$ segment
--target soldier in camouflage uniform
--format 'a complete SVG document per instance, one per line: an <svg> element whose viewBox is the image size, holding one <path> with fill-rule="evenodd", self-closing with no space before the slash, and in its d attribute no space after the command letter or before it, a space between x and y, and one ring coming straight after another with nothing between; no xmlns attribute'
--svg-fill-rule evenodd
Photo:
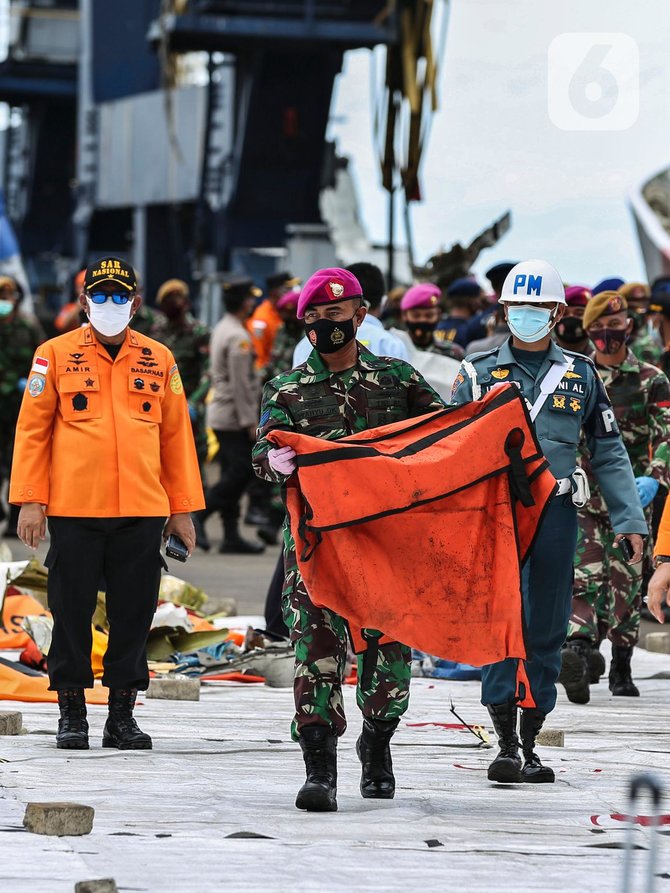
<svg viewBox="0 0 670 893"><path fill-rule="evenodd" d="M629 313L633 322L633 329L629 343L629 348L638 360L658 366L663 350L663 346L656 332L649 329L649 308L651 291L648 285L638 282L628 282L617 290L627 301Z"/></svg>
<svg viewBox="0 0 670 893"><path fill-rule="evenodd" d="M10 475L16 425L26 383L30 373L33 354L44 339L37 324L20 313L20 292L15 281L9 277L0 277L0 491ZM4 536L17 537L16 525L18 518L18 506L10 506L8 522ZM4 508L0 502L0 520L6 516Z"/></svg>
<svg viewBox="0 0 670 893"><path fill-rule="evenodd" d="M297 316L304 317L308 336L315 348L305 363L276 377L265 386L257 442L252 455L256 472L264 479L284 483L296 468L291 448L273 449L266 436L273 430L288 429L332 440L387 423L435 411L445 405L416 370L403 361L374 356L355 340L355 333L365 315L359 281L347 270L327 269L314 274L302 289ZM296 711L292 731L303 751L308 777L295 802L299 808L317 811L336 810L336 742L346 729L341 690L347 653L347 627L342 617L312 604L299 572L293 540L287 524L284 529L285 555L284 616L297 654L294 690ZM361 792L364 797L392 798L395 788L389 746L391 737L408 703L411 668L411 650L396 642L381 647L369 689L361 688L360 679L356 698L364 716L363 731L356 747L363 766Z"/></svg>
<svg viewBox="0 0 670 893"><path fill-rule="evenodd" d="M639 634L642 576L641 565L627 564L620 549L613 547L614 535L609 522L605 500L593 480L587 451L583 447L581 464L590 476L591 502L579 512L579 535L575 563L575 582L567 643L563 651L564 681L569 699L580 704L589 701L589 682L596 682L606 667L598 648L599 642L606 636L611 640L613 656L609 679L610 690L616 696L638 696L639 692L632 679L629 662ZM602 292L590 301L585 312L584 326L596 348L595 363L612 403L618 425L632 465L641 502L650 521L651 505L660 486L665 493L670 485L670 383L661 370L637 359L625 343L633 327L624 296L613 292Z"/></svg>
<svg viewBox="0 0 670 893"><path fill-rule="evenodd" d="M170 279L163 283L157 292L156 303L162 312L155 315L148 335L168 347L172 353L179 368L188 405L201 470L207 454L207 441L205 421L205 401L209 388L208 376L210 331L208 327L197 320L190 313L191 306L188 285L180 279Z"/></svg>

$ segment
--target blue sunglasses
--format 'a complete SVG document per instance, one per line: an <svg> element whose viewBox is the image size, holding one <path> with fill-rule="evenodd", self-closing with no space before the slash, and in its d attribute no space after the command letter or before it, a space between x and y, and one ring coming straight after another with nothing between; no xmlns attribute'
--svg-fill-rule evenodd
<svg viewBox="0 0 670 893"><path fill-rule="evenodd" d="M100 305L104 304L110 297L115 305L124 305L129 301L133 300L134 295L127 292L123 294L118 293L94 292L92 293L88 293L87 295L94 304Z"/></svg>

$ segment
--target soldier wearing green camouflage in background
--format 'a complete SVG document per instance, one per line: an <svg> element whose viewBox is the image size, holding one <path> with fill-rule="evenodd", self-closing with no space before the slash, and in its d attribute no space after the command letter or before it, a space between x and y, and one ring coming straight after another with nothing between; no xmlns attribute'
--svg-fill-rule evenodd
<svg viewBox="0 0 670 893"><path fill-rule="evenodd" d="M589 456L583 447L581 464L590 476L591 500L579 513L580 530L575 561L575 581L567 648L586 660L587 672L578 684L565 687L570 699L581 704L589 700L588 682L596 682L606 666L596 647L607 636L613 645L613 665L610 674L610 687L614 695L633 696L639 694L630 674L630 658L639 633L642 577L642 565L628 565L619 549L613 546L614 534L608 520L606 504L590 473ZM633 325L626 312L626 299L605 291L591 300L596 303L587 307L584 326L596 348L596 366L611 400L619 429L632 464L641 501L650 520L651 504L660 486L666 492L670 483L670 382L660 369L638 360L626 345L626 336ZM652 543L648 540L647 549L650 555Z"/></svg>
<svg viewBox="0 0 670 893"><path fill-rule="evenodd" d="M649 328L649 320L648 316L651 292L648 285L638 282L628 282L617 290L627 301L629 313L633 321L633 330L629 343L629 348L638 360L658 366L664 348L657 333Z"/></svg>
<svg viewBox="0 0 670 893"><path fill-rule="evenodd" d="M16 424L27 378L30 374L32 359L37 348L44 339L36 323L19 313L20 295L15 281L9 277L0 277L0 491L10 474ZM16 536L16 524L18 517L18 507L10 506L8 524L4 536ZM5 516L4 508L0 502L0 519Z"/></svg>
<svg viewBox="0 0 670 893"><path fill-rule="evenodd" d="M416 370L404 361L377 357L355 341L355 332L365 316L359 282L347 271L332 268L313 275L301 292L298 316L304 313L307 335L315 348L305 363L276 377L265 386L253 462L258 476L283 484L295 468L292 449L275 450L266 436L273 430L291 430L331 440L382 425L440 409L444 404ZM346 623L341 617L312 603L298 569L294 542L287 523L284 528L285 555L284 614L296 652L294 738L301 743L307 768L307 780L295 804L300 808L322 811L336 809L336 740L346 729L341 690L348 646ZM398 643L380 646L370 686L363 690L360 658L357 702L364 715L364 729L358 746L363 768L361 791L365 797L391 798L394 791L389 740L408 704L411 669L411 649ZM318 754L326 754L326 767L318 762Z"/></svg>
<svg viewBox="0 0 670 893"><path fill-rule="evenodd" d="M179 369L188 404L199 461L202 467L207 455L207 439L205 421L205 398L209 390L208 378L210 329L191 315L188 285L181 280L171 279L163 283L157 292L156 303L162 313L155 314L148 335L166 346L171 350Z"/></svg>

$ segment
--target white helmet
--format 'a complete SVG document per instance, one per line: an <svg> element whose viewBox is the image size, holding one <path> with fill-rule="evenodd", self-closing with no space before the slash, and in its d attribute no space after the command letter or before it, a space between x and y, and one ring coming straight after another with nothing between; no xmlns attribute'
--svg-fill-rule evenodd
<svg viewBox="0 0 670 893"><path fill-rule="evenodd" d="M519 263L511 269L505 279L501 294L499 299L500 303L517 303L526 304L550 302L566 304L565 293L561 278L555 268L547 262L542 260L529 260Z"/></svg>

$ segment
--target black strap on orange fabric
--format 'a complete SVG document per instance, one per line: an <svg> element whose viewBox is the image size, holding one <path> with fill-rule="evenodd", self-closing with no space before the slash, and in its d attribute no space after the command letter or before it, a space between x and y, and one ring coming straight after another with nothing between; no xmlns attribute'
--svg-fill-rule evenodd
<svg viewBox="0 0 670 893"><path fill-rule="evenodd" d="M505 451L510 461L510 468L509 475L511 491L524 507L531 507L535 504L521 451L525 438L524 432L518 427L509 432L505 442Z"/></svg>

